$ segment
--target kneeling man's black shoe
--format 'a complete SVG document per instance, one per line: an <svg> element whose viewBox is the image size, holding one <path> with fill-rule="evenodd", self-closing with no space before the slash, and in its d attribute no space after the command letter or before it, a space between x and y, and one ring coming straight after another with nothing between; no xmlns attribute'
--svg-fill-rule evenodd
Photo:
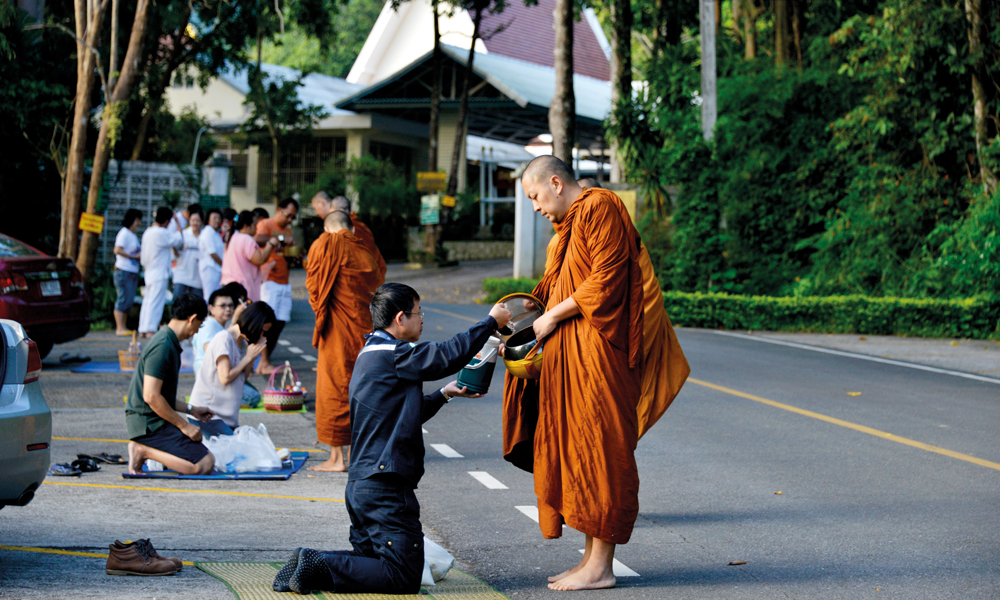
<svg viewBox="0 0 1000 600"><path fill-rule="evenodd" d="M303 548L296 548L292 553L290 558L281 570L277 574L272 584L273 590L277 592L288 592L292 590L289 586L289 582L298 564L299 551Z"/></svg>
<svg viewBox="0 0 1000 600"><path fill-rule="evenodd" d="M297 565L288 583L291 590L302 595L307 595L315 591L333 591L333 580L323 555L314 549L301 548L298 552L298 558Z"/></svg>

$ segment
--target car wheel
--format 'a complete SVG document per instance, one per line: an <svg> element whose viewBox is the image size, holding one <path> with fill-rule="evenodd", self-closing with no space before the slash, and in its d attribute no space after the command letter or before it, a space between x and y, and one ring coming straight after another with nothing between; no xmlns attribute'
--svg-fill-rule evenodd
<svg viewBox="0 0 1000 600"><path fill-rule="evenodd" d="M51 351L54 345L53 342L47 341L35 341L39 354L41 359L45 359Z"/></svg>

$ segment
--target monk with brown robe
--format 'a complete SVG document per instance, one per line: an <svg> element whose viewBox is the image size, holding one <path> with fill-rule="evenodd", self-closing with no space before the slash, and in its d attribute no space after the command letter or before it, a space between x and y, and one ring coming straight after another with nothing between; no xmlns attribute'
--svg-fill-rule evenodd
<svg viewBox="0 0 1000 600"><path fill-rule="evenodd" d="M381 275L384 277L386 273L386 264L375 241L373 233L361 220L358 215L352 212L350 200L343 196L330 197L326 192L320 191L312 198L311 203L319 218L324 219L330 213L338 210L350 214L354 235L362 241L372 254L378 264Z"/></svg>
<svg viewBox="0 0 1000 600"><path fill-rule="evenodd" d="M310 304L316 316L313 345L318 351L316 395L316 425L319 442L331 445L330 459L308 470L346 472L345 450L348 461L351 436L349 401L349 386L355 361L364 343L364 336L372 331L372 320L369 307L371 297L384 280L377 263L362 241L352 233L349 215L335 210L325 218L325 231L311 246L306 266L307 272L306 282Z"/></svg>
<svg viewBox="0 0 1000 600"><path fill-rule="evenodd" d="M522 185L535 210L558 225L558 241L553 257L534 293L547 307L533 325L537 339L544 343L542 372L539 381L515 380L508 373L504 396L504 449L514 440L534 440L530 455L504 456L515 464L533 471L542 535L548 539L561 537L563 523L586 534L585 555L578 565L550 579L549 587L558 590L598 589L615 586L612 564L616 545L628 542L638 511L638 475L634 455L639 430L637 408L641 392L643 345L643 283L639 263L640 239L620 198L605 190L582 190L565 163L549 155L533 159L522 176Z"/></svg>
<svg viewBox="0 0 1000 600"><path fill-rule="evenodd" d="M681 348L669 318L664 307L662 291L645 245L641 243L639 259L643 282L644 298L643 336L644 348L642 391L637 411L640 438L660 419L679 392L690 373L690 368ZM602 188L593 178L582 178L577 183L585 190L589 188ZM547 250L547 265L552 261L558 239L557 235L550 240Z"/></svg>

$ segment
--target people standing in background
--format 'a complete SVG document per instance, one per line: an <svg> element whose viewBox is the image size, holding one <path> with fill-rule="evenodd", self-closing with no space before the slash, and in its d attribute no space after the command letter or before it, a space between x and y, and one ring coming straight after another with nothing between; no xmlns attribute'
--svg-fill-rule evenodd
<svg viewBox="0 0 1000 600"><path fill-rule="evenodd" d="M173 293L175 297L189 293L202 297L204 296L201 282L199 265L200 261L199 240L203 224L201 212L192 212L189 218L189 225L183 232L184 243L183 249L176 261L173 273Z"/></svg>
<svg viewBox="0 0 1000 600"><path fill-rule="evenodd" d="M229 241L233 232L235 231L235 224L239 214L233 208L227 208L222 211L222 222L218 231L226 248L228 247Z"/></svg>
<svg viewBox="0 0 1000 600"><path fill-rule="evenodd" d="M194 214L203 215L203 211L199 203L193 203L188 205L183 209L175 213L175 218L169 227L176 232L180 233L188 227L191 215Z"/></svg>
<svg viewBox="0 0 1000 600"><path fill-rule="evenodd" d="M259 243L273 237L279 239L280 247L271 256L268 262L272 264L269 271L263 278L260 294L261 300L269 305L275 313L276 321L266 334L267 346L262 356L256 372L268 376L274 369L270 359L285 324L290 320L292 304L292 290L289 281L289 268L284 255L284 249L295 245L292 233L291 224L297 216L299 208L298 202L292 198L287 198L278 203L274 217L261 219L257 224L255 238Z"/></svg>
<svg viewBox="0 0 1000 600"><path fill-rule="evenodd" d="M198 238L199 262L198 261L199 276L204 299L208 302L211 294L220 287L222 262L225 251L225 245L219 233L222 222L222 212L215 207L206 212L206 224Z"/></svg>
<svg viewBox="0 0 1000 600"><path fill-rule="evenodd" d="M144 271L145 290L140 314L139 331L142 337L151 337L157 331L162 320L167 288L171 273L170 270L173 251L183 249L183 237L180 232L168 226L173 219L173 212L167 207L160 207L156 213L153 225L144 232L141 243L140 261Z"/></svg>
<svg viewBox="0 0 1000 600"><path fill-rule="evenodd" d="M114 317L116 325L116 336L126 336L131 334L126 325L127 314L133 304L138 284L140 265L139 261L140 253L140 242L135 233L142 224L142 213L136 209L128 209L123 217L121 229L116 236L114 248L115 262L113 277L117 297L114 307Z"/></svg>
<svg viewBox="0 0 1000 600"><path fill-rule="evenodd" d="M223 258L221 284L226 284L234 281L240 283L246 289L248 298L252 301L258 301L260 297L261 278L259 267L267 261L271 254L279 245L277 238L271 238L266 241L263 247L259 247L253 236L255 230L256 220L254 214L249 211L242 211L236 225L237 231L233 233Z"/></svg>

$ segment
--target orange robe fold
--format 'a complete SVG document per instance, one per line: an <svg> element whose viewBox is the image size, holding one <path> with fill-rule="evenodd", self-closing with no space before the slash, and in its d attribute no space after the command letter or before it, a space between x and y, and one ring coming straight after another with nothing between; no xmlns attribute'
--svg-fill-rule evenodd
<svg viewBox="0 0 1000 600"><path fill-rule="evenodd" d="M374 258L377 264L379 272L383 279L383 283L387 268L386 263L375 241L373 233L367 225L361 221L357 214L351 213L351 219L354 230L354 235L360 239L368 249Z"/></svg>
<svg viewBox="0 0 1000 600"><path fill-rule="evenodd" d="M643 243L640 248L639 264L642 273L644 302L643 332L644 352L642 384L642 392L637 410L639 422L639 439L662 417L679 392L690 373L690 368L681 348L671 322L664 308L662 288L657 278L646 247ZM546 267L553 262L559 236L553 236L547 247Z"/></svg>
<svg viewBox="0 0 1000 600"><path fill-rule="evenodd" d="M534 292L549 310L572 295L582 313L560 323L544 344L542 373L538 382L516 380L508 374L504 394L504 446L514 450L512 463L527 462L525 443L532 438L531 462L538 501L540 527L545 538L560 538L563 523L586 534L619 545L629 540L638 511L638 476L634 455L639 430L637 408L641 390L643 339L643 282L639 262L640 240L620 199L605 189L586 190L572 205L558 228L558 243L544 276ZM534 411L538 423L533 432L529 430Z"/></svg>
<svg viewBox="0 0 1000 600"><path fill-rule="evenodd" d="M371 296L384 279L374 258L360 239L346 230L335 233L323 233L311 246L307 263L306 285L311 306L316 316L313 345L318 351L316 395L316 417L317 435L320 442L333 446L350 445L351 439L349 404L349 385L355 361L364 343L364 336L372 331L372 321L369 305Z"/></svg>

